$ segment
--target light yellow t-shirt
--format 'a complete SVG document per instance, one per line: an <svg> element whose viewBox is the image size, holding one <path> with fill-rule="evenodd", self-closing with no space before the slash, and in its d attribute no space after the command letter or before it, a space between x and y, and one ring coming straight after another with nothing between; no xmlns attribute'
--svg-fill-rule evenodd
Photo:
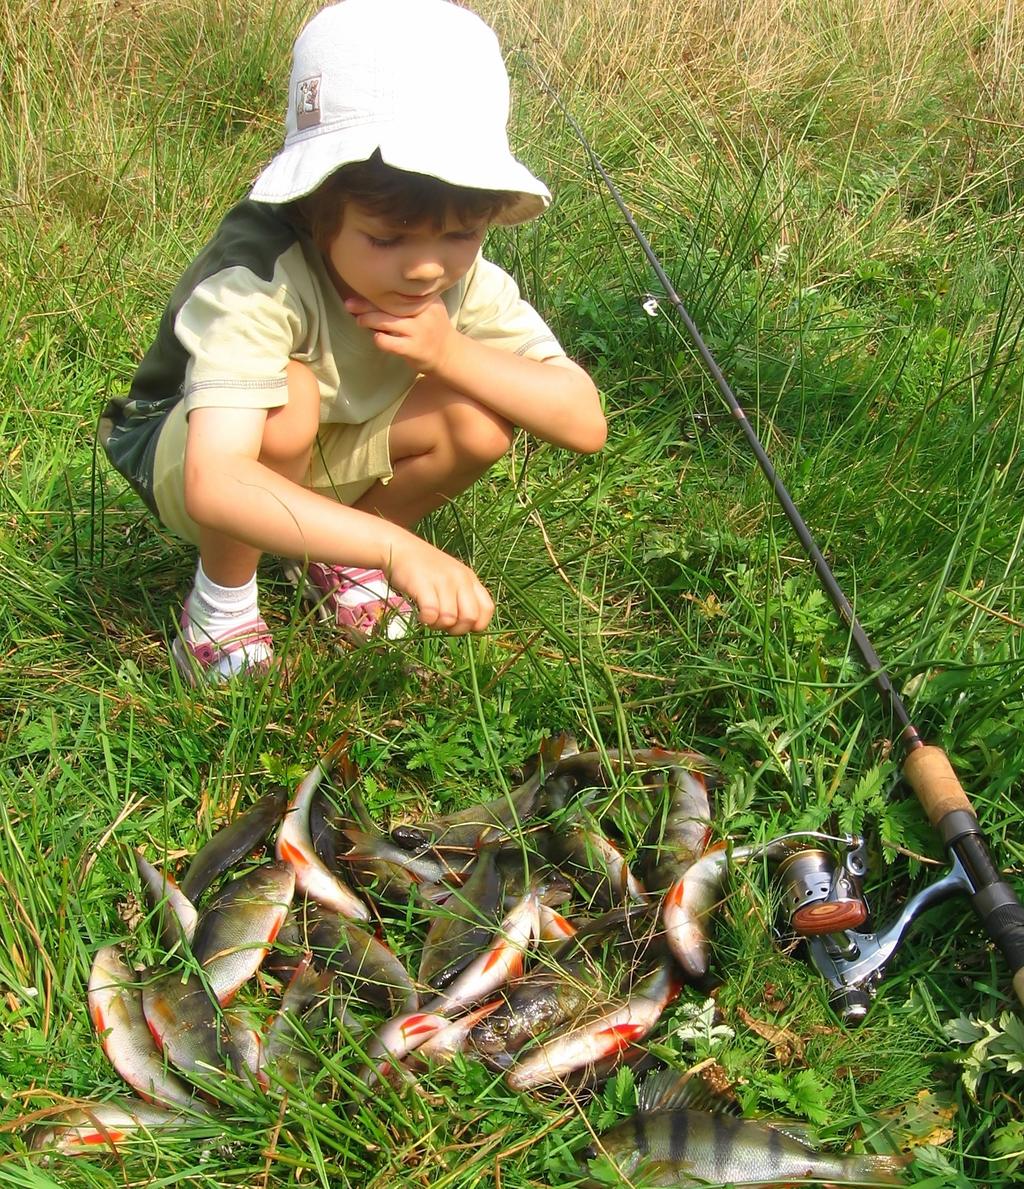
<svg viewBox="0 0 1024 1189"><path fill-rule="evenodd" d="M245 200L233 208L175 288L153 344L140 365L128 395L111 400L100 421L100 439L115 466L154 510L153 471L157 439L167 415L183 400L185 415L200 407L273 408L287 403L286 366L291 359L304 362L320 384L321 422L360 425L370 421L407 392L417 375L408 363L375 347L372 332L359 326L344 305L315 246L290 223L285 208ZM456 330L482 343L540 361L565 355L563 349L540 315L522 298L512 277L480 256L463 279L441 296Z"/></svg>

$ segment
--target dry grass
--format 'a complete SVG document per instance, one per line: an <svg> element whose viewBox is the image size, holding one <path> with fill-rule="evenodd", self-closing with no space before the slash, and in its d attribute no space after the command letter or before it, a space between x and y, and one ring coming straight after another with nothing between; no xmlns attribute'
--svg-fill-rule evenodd
<svg viewBox="0 0 1024 1189"><path fill-rule="evenodd" d="M976 78L981 104L991 108L990 118L1017 121L1022 95L1022 53L1024 37L1012 3L1005 0L920 0L904 4L891 0L757 0L728 4L715 0L651 0L641 5L606 4L601 0L482 0L475 7L501 30L506 46L528 49L548 68L559 86L606 96L642 92L650 101L676 88L716 110L724 104L734 115L744 103L756 109L764 98L819 87L836 87L844 105L863 109L866 114L896 118L916 93L941 82L953 60L967 65Z"/></svg>
<svg viewBox="0 0 1024 1189"><path fill-rule="evenodd" d="M1011 175L1024 122L1024 35L1011 0L790 0L786 1L658 0L623 5L591 0L481 0L474 7L499 28L506 50L525 49L581 110L615 108L621 131L631 120L672 140L681 101L722 145L754 133L768 153L798 138L878 136L881 151L888 135L918 128L926 139L963 136L982 144L999 134L1006 141L1003 159L986 163ZM201 159L210 149L197 138L213 109L231 133L220 147L247 179L277 142L290 39L315 5L289 0L271 6L215 0L52 0L46 4L16 0L0 14L0 68L6 81L0 102L8 126L17 132L0 146L3 206L45 215L53 202L85 209L99 224L122 213L134 224L138 199L161 208L160 182L178 163L161 160L157 132L180 129L179 142ZM685 148L701 151L700 139L687 130ZM517 91L536 90L525 75ZM210 170L223 175L222 158Z"/></svg>

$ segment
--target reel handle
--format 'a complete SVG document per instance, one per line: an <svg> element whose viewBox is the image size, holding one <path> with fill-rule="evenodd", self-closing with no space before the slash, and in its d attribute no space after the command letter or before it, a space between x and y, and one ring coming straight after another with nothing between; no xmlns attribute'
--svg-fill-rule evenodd
<svg viewBox="0 0 1024 1189"><path fill-rule="evenodd" d="M858 928L866 922L868 916L867 905L861 900L843 900L839 901L826 901L808 905L795 911L791 916L790 923L796 933L805 937L826 935Z"/></svg>

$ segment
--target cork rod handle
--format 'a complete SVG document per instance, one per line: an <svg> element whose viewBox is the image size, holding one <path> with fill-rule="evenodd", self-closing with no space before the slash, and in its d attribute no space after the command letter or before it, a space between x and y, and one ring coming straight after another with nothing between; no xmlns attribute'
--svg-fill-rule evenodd
<svg viewBox="0 0 1024 1189"><path fill-rule="evenodd" d="M951 811L960 810L973 814L974 810L945 752L937 746L923 746L910 752L905 761L903 769L904 775L926 812L933 827L937 827L942 819Z"/></svg>

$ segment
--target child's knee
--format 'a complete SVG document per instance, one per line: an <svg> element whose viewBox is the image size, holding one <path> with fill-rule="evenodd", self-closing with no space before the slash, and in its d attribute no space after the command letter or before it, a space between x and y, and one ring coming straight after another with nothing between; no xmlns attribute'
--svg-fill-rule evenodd
<svg viewBox="0 0 1024 1189"><path fill-rule="evenodd" d="M474 401L467 399L452 402L445 408L445 419L454 453L461 460L477 466L487 466L501 458L510 448L515 432L514 426L508 421Z"/></svg>
<svg viewBox="0 0 1024 1189"><path fill-rule="evenodd" d="M288 402L269 411L264 432L260 458L267 464L293 459L306 453L312 445L319 428L320 410L320 394L318 381L309 367L293 359L287 364Z"/></svg>

